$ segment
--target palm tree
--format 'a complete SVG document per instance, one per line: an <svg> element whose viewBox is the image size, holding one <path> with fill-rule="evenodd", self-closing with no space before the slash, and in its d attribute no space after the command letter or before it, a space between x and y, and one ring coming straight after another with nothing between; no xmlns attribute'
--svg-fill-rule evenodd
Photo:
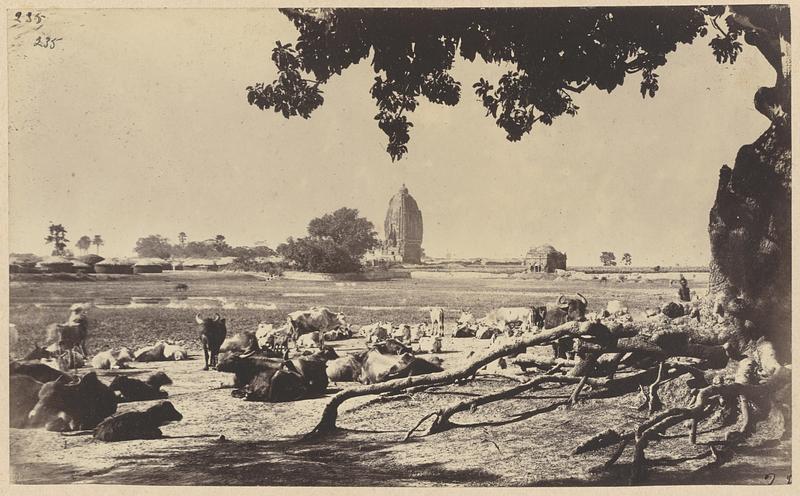
<svg viewBox="0 0 800 496"><path fill-rule="evenodd" d="M100 246L104 244L104 241L100 235L95 235L94 238L91 243L97 246L97 253L99 256L99 250Z"/></svg>
<svg viewBox="0 0 800 496"><path fill-rule="evenodd" d="M181 246L184 246L186 242L187 238L187 234L184 232L180 232L178 235L178 239Z"/></svg>

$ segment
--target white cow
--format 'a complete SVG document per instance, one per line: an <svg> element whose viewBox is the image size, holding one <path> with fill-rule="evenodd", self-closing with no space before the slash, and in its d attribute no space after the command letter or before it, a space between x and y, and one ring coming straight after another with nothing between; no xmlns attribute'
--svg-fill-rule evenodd
<svg viewBox="0 0 800 496"><path fill-rule="evenodd" d="M433 329L435 334L439 336L444 336L444 309L441 307L430 307L430 316L431 326Z"/></svg>
<svg viewBox="0 0 800 496"><path fill-rule="evenodd" d="M502 329L509 324L519 322L524 330L533 329L533 313L530 307L503 307L492 311L484 318L484 322L493 321Z"/></svg>

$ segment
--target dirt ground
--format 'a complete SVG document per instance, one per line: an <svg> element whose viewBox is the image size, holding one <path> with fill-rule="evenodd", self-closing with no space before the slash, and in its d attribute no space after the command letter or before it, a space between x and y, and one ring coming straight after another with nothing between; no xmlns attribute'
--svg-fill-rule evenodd
<svg viewBox="0 0 800 496"><path fill-rule="evenodd" d="M175 382L165 388L184 420L164 427L165 439L107 444L94 440L92 436L53 433L42 430L10 430L11 481L21 484L83 483L201 485L442 486L627 485L629 447L613 471L596 473L590 469L608 460L609 452L572 456L575 445L610 426L632 426L645 418L635 394L613 399L587 399L570 408L552 408L553 403L568 398L572 388L553 388L527 394L454 416L459 427L440 434L424 435L428 422L408 442L400 442L407 431L425 415L453 402L514 385L514 379L502 375L522 372L512 367L503 371L491 365L472 382L433 389L392 399L365 397L346 402L340 409L339 432L313 441L301 441L301 436L314 428L329 397L349 383L331 384L325 398L278 404L248 402L231 397L232 375L214 371L202 371L202 357L194 344L188 361L135 364L131 370L98 372L102 381L110 382L114 374L144 375L163 369ZM790 441L778 439L782 430L767 421L757 435L738 448L734 459L712 469L706 443L723 437L730 428L701 424L697 445L689 445L685 429L675 428L648 449L648 458L658 460L647 482L654 484L786 484L791 465ZM32 330L51 315L49 307L35 306L35 300L80 300L91 292L98 298L111 291L85 283L71 283L61 286L13 286L11 321ZM489 346L485 340L446 338L440 355L446 369L464 364L469 353ZM272 288L281 294L334 293L340 286L286 285ZM359 300L365 305L395 306L404 296L387 284L385 293ZM458 299L468 303L470 290L472 301L488 307L492 288L469 287ZM667 298L672 288L650 286L628 299L639 301ZM141 310L135 308L124 310L102 310L101 315L115 322L132 322ZM362 339L332 343L340 354L365 347ZM626 295L638 290L614 287L593 292L589 303L600 300L599 291ZM151 402L121 403L119 411L146 409ZM186 309L173 309L182 315L172 326L194 317ZM99 335L109 343L122 341L106 329ZM518 282L519 288L507 292L532 293L528 283ZM113 294L137 294L130 283ZM323 297L304 297L300 301L319 303L326 303ZM169 327L170 336L184 336L178 330ZM296 300L277 307L301 306ZM450 286L438 289L443 294L454 289ZM457 311L453 304L447 306L450 314ZM227 308L230 315L246 315Z"/></svg>

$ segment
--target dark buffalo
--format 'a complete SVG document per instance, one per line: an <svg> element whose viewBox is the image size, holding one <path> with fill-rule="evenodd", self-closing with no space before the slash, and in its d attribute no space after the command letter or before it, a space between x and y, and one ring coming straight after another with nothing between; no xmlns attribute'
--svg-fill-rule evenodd
<svg viewBox="0 0 800 496"><path fill-rule="evenodd" d="M317 352L294 359L291 362L304 379L308 395L315 396L323 395L326 392L329 380L326 370L328 361L338 359L338 354L329 346L323 346L323 348Z"/></svg>
<svg viewBox="0 0 800 496"><path fill-rule="evenodd" d="M39 399L38 395L43 383L38 381L31 377L24 375L12 375L9 379L10 383L9 394L9 416L11 428L26 428L29 424L29 413L36 405Z"/></svg>
<svg viewBox="0 0 800 496"><path fill-rule="evenodd" d="M24 360L33 360L48 359L55 358L56 354L42 347L35 345L33 350L24 356Z"/></svg>
<svg viewBox="0 0 800 496"><path fill-rule="evenodd" d="M111 416L100 423L94 430L94 437L99 440L109 442L143 439L155 439L163 437L159 427L174 421L180 421L183 417L169 401L157 403L143 412L127 412Z"/></svg>
<svg viewBox="0 0 800 496"><path fill-rule="evenodd" d="M235 388L241 388L247 385L258 375L263 372L276 370L282 367L285 361L282 359L270 358L253 353L241 355L229 353L222 356L217 366L217 371L235 374L234 381Z"/></svg>
<svg viewBox="0 0 800 496"><path fill-rule="evenodd" d="M544 328L549 329L557 327L569 321L584 321L588 303L585 297L577 292L577 298L568 298L563 295L560 296L555 304L547 304L545 308L544 323ZM571 338L563 338L553 345L554 354L556 358L566 358L567 351L573 348L574 340Z"/></svg>
<svg viewBox="0 0 800 496"><path fill-rule="evenodd" d="M45 426L49 430L60 430L58 431L92 429L105 418L115 413L117 408L117 399L115 393L102 383L94 372L90 372L75 382L70 382L63 377L43 385L39 392L39 399L29 416L33 427Z"/></svg>
<svg viewBox="0 0 800 496"><path fill-rule="evenodd" d="M23 375L28 376L40 382L45 383L53 381L63 377L68 382L74 381L74 377L66 373L39 362L28 362L12 361L9 365L10 375Z"/></svg>
<svg viewBox="0 0 800 496"><path fill-rule="evenodd" d="M244 399L251 401L284 402L295 401L306 397L307 393L306 383L302 375L291 362L284 362L281 368L261 372L242 390Z"/></svg>
<svg viewBox="0 0 800 496"><path fill-rule="evenodd" d="M170 384L171 380L164 373L164 376L168 382L159 381L155 382L156 386L143 381L125 376L118 376L114 378L109 387L113 391L119 391L123 401L129 402L136 401L146 401L165 398L169 395L160 389L160 384Z"/></svg>
<svg viewBox="0 0 800 496"><path fill-rule="evenodd" d="M227 333L226 320L217 313L213 318L201 318L199 313L195 318L200 330L200 337L203 347L205 362L204 370L208 370L209 367L216 368L218 356L220 348L224 341Z"/></svg>

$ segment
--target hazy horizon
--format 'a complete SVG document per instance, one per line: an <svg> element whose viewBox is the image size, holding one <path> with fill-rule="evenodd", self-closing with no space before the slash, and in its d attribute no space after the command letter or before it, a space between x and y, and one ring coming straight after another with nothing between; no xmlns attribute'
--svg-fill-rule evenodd
<svg viewBox="0 0 800 496"><path fill-rule="evenodd" d="M641 99L638 75L629 76L622 87L609 94L592 88L575 97L578 116L557 118L551 126L538 126L519 143L509 143L476 99L470 85L481 77L496 79L504 68L458 60L452 73L462 84L461 103L453 108L423 102L409 118L413 123L408 156L394 165L385 151L386 138L372 119L377 110L368 92L375 74L366 60L324 85L325 104L307 120L286 118L248 106L244 87L276 77L269 53L276 40L295 43L297 34L289 20L273 9L49 10L42 33L62 38L55 50L32 47L32 33L9 31L9 252L51 253L44 241L50 221L67 227L70 250L81 235L103 235L102 256L132 256L137 238L158 233L175 242L180 230L196 241L223 234L231 245L252 245L263 240L273 248L290 236L303 236L309 220L343 206L356 208L373 223L380 236L389 200L404 182L422 210L424 226L423 248L430 257L521 258L531 245L550 244L568 254L568 266L598 265L600 251L631 252L634 266L707 264L710 257L707 226L721 164L732 165L739 147L754 140L769 124L752 106L757 87L774 83L774 72L756 49L746 44L735 65L716 64L707 37L668 55L668 65L658 70L660 90L654 99Z"/></svg>

